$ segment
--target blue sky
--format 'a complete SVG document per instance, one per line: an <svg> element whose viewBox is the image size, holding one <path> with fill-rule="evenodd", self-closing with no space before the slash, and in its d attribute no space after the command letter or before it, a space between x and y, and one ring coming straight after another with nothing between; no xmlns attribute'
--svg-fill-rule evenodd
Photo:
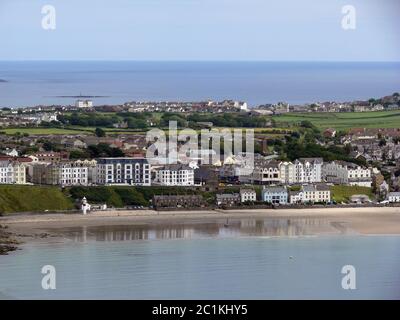
<svg viewBox="0 0 400 320"><path fill-rule="evenodd" d="M197 0L0 0L0 60L257 60L340 61L400 61L400 17L400 1L394 0ZM50 31L41 28L41 7L47 3L56 7L56 30ZM349 4L356 8L357 26L355 30L342 30L342 6Z"/></svg>

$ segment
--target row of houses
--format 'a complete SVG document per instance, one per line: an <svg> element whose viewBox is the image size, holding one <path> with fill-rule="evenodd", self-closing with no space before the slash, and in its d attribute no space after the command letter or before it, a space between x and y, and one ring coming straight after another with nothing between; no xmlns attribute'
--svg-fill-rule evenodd
<svg viewBox="0 0 400 320"><path fill-rule="evenodd" d="M225 177L229 175L237 175L239 182L263 185L276 184L288 184L315 183L328 182L338 184L344 184L371 187L372 181L371 168L363 167L356 164L342 161L338 161L324 162L322 158L301 158L292 162L272 160L259 159L255 161L252 173L248 175L238 175L240 171L223 169L222 175Z"/></svg>
<svg viewBox="0 0 400 320"><path fill-rule="evenodd" d="M308 184L300 186L300 190L291 191L285 186L277 186L265 187L262 191L262 201L272 204L289 204L312 203L327 203L331 202L331 192L329 186L326 184Z"/></svg>
<svg viewBox="0 0 400 320"><path fill-rule="evenodd" d="M0 184L24 184L29 183L36 184L70 186L79 185L83 186L96 185L125 185L148 186L152 185L173 186L192 186L195 184L194 173L194 169L184 165L171 165L152 167L145 158L101 158L94 160L62 160L59 154L55 154L47 153L46 156L38 154L32 158L26 157L17 158L9 157L0 158Z"/></svg>
<svg viewBox="0 0 400 320"><path fill-rule="evenodd" d="M264 186L261 192L261 197L260 201L274 205L300 204L311 203L327 203L331 202L331 194L330 187L326 184L305 184L295 191L288 190L287 186ZM216 194L216 204L219 206L232 206L241 203L252 202L256 202L257 200L256 192L252 189L246 188L248 189L240 189L240 193L234 193Z"/></svg>

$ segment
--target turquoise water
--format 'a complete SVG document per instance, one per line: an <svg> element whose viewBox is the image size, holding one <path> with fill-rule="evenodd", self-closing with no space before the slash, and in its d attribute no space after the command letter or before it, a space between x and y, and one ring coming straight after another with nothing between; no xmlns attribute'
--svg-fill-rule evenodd
<svg viewBox="0 0 400 320"><path fill-rule="evenodd" d="M328 299L400 299L400 236L363 236L347 234L339 235L309 236L303 227L297 228L299 236L294 234L283 223L267 224L257 230L236 228L230 233L219 223L185 226L181 228L138 226L63 229L63 235L69 240L46 243L33 243L25 245L22 250L7 256L0 256L0 297L4 299L10 298L25 299L103 298L120 299L307 299L311 298ZM56 290L43 290L41 286L41 268L45 265L53 265L56 269ZM344 290L341 286L341 268L345 265L353 265L356 269L356 290ZM265 236L267 230L274 232L281 229L282 237Z"/></svg>
<svg viewBox="0 0 400 320"><path fill-rule="evenodd" d="M8 82L0 82L0 107L9 106L30 106L40 104L74 104L75 98L60 98L56 96L85 95L97 95L110 97L94 99L95 104L103 104L122 103L133 100L142 101L196 101L210 99L217 100L230 99L247 101L251 106L282 101L292 103L309 103L319 101L343 101L381 97L400 91L400 63L292 62L142 62L128 61L114 62L110 61L74 62L57 61L21 62L8 62L0 61L0 78Z"/></svg>

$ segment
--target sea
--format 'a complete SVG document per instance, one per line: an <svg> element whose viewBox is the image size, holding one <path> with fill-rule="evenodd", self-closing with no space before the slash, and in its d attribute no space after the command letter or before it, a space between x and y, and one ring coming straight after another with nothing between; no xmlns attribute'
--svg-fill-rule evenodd
<svg viewBox="0 0 400 320"><path fill-rule="evenodd" d="M296 104L329 101L348 101L382 97L400 91L400 63L396 62L196 62L180 61L168 62L150 61L146 62L128 61L0 61L0 107L16 107L59 104L67 105L76 102L74 96L84 95L89 96L102 96L93 99L95 105L110 104L118 104L130 101L204 101L209 99L216 101L227 99L245 101L252 107L268 103L285 102Z"/></svg>
<svg viewBox="0 0 400 320"><path fill-rule="evenodd" d="M52 230L60 237L25 243L21 249L6 256L0 256L0 299L400 299L400 236L390 235L368 236L360 235L323 220L309 219L239 219L231 221L218 221L159 224L67 227ZM49 269L42 272L45 265L53 268L55 289L44 289L42 284ZM352 271L352 287L346 286L349 267Z"/></svg>

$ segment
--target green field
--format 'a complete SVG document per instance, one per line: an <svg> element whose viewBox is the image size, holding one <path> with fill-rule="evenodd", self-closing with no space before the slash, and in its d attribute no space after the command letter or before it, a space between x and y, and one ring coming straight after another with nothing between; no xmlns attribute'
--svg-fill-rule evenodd
<svg viewBox="0 0 400 320"><path fill-rule="evenodd" d="M310 121L317 127L321 129L334 128L337 130L346 130L352 128L360 128L358 127L367 128L400 128L400 110L396 110L394 111L361 112L337 113L293 113L278 115L272 117L276 122L279 127L292 126L298 126L301 121Z"/></svg>
<svg viewBox="0 0 400 320"><path fill-rule="evenodd" d="M68 210L73 208L73 204L69 197L56 187L34 186L1 185L0 186L0 213L25 212L42 212L48 210Z"/></svg>
<svg viewBox="0 0 400 320"><path fill-rule="evenodd" d="M332 199L333 200L339 203L343 202L347 202L349 201L351 196L354 195L358 195L363 194L369 196L370 200L372 200L373 196L372 189L367 187L352 186L340 185L336 185L331 187Z"/></svg>
<svg viewBox="0 0 400 320"><path fill-rule="evenodd" d="M56 135L69 134L75 134L88 133L88 131L92 131L93 132L95 128L82 129L78 128L75 131L75 129L53 128L41 128L43 127L27 128L22 127L20 128L8 128L0 129L0 132L4 132L6 134L10 135L15 134L18 132L22 134L26 133L30 135L43 135L52 134Z"/></svg>

